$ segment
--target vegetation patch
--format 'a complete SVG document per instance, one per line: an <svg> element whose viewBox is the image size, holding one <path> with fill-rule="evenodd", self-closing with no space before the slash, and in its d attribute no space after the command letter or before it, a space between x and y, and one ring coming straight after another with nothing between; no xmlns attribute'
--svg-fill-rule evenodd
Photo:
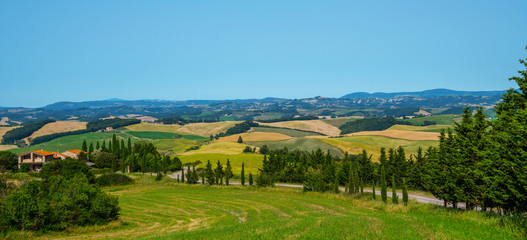
<svg viewBox="0 0 527 240"><path fill-rule="evenodd" d="M178 129L181 128L181 125L176 125L178 124L172 125L164 125L158 124L144 123L141 123L137 124L131 125L124 127L127 129L131 131L146 132L161 132L174 133L178 133Z"/></svg>
<svg viewBox="0 0 527 240"><path fill-rule="evenodd" d="M175 139L182 138L192 140L208 139L206 138L201 136L185 134L180 134L167 132L163 132L135 131L129 131L131 132L127 132L127 133L139 138L148 139Z"/></svg>
<svg viewBox="0 0 527 240"><path fill-rule="evenodd" d="M341 130L336 127L329 124L321 120L308 120L304 121L291 121L281 122L267 123L263 123L260 125L269 126L286 128L317 132L325 135L332 136L337 136L340 134Z"/></svg>
<svg viewBox="0 0 527 240"><path fill-rule="evenodd" d="M452 125L435 125L423 126L405 125L401 125L397 124L393 126L387 129L390 130L400 130L409 131L428 132L435 132L439 133L441 129L445 129L449 127L452 127Z"/></svg>
<svg viewBox="0 0 527 240"><path fill-rule="evenodd" d="M33 122L27 123L25 124L21 127L12 129L8 131L4 134L2 139L1 142L3 144L11 144L15 143L15 141L28 137L36 131L43 127L43 126L47 124L56 121L54 120L48 119L48 120Z"/></svg>
<svg viewBox="0 0 527 240"><path fill-rule="evenodd" d="M319 136L323 136L322 134L315 132L310 131L300 130L286 128L274 127L266 126L262 126L260 127L255 127L251 128L250 132L271 132L278 133L289 136L294 137Z"/></svg>
<svg viewBox="0 0 527 240"><path fill-rule="evenodd" d="M37 137L48 135L52 134L79 130L86 129L87 122L65 121L59 121L55 122L52 122L45 125L41 128L33 133L29 138L34 139Z"/></svg>
<svg viewBox="0 0 527 240"><path fill-rule="evenodd" d="M205 137L209 137L210 135L214 135L218 134L223 133L228 129L232 127L239 122L225 121L221 121L223 122L201 123L192 123L182 126L178 131L183 133L187 133L201 136Z"/></svg>
<svg viewBox="0 0 527 240"><path fill-rule="evenodd" d="M291 139L291 137L283 134L271 132L251 132L249 133L237 134L224 137L223 137L218 140L215 141L218 142L237 142L240 136L244 141L277 141L282 140Z"/></svg>
<svg viewBox="0 0 527 240"><path fill-rule="evenodd" d="M218 160L225 166L228 158L232 166L232 170L235 175L240 175L243 162L245 165L245 173L246 175L250 173L256 174L258 170L262 165L262 161L264 156L259 154L242 154L241 153L233 155L229 154L218 154L204 153L200 153L189 155L183 155L179 156L182 163L189 163L202 162L196 167L204 167L209 159L212 164L216 164Z"/></svg>
<svg viewBox="0 0 527 240"><path fill-rule="evenodd" d="M291 151L295 150L311 152L319 148L325 152L329 150L329 151L333 156L342 157L344 156L342 151L337 147L331 145L321 141L319 139L307 138L294 138L292 139L279 141L259 142L248 142L248 144L256 146L261 148L263 145L267 145L269 149L273 150L278 149L287 148Z"/></svg>
<svg viewBox="0 0 527 240"><path fill-rule="evenodd" d="M183 155L187 155L199 153L207 153L228 154L237 154L242 153L246 146L248 146L249 145L232 142L215 142L213 143L201 146L198 150L194 150L181 154Z"/></svg>
<svg viewBox="0 0 527 240"><path fill-rule="evenodd" d="M126 175L114 173L109 173L111 174L105 174L100 176L95 179L95 182L100 186L117 186L133 184L134 180L128 176Z"/></svg>
<svg viewBox="0 0 527 240"><path fill-rule="evenodd" d="M422 140L427 141L435 141L439 140L439 133L433 132L419 132L415 131L395 130L386 130L382 131L368 131L352 133L346 136L382 136L392 138L402 139L409 140L418 141Z"/></svg>

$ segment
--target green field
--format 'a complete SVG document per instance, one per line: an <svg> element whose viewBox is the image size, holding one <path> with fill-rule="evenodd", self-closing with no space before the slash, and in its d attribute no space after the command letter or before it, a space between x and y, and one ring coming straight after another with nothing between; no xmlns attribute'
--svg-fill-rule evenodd
<svg viewBox="0 0 527 240"><path fill-rule="evenodd" d="M344 156L343 152L338 148L323 142L317 139L309 138L293 138L293 139L278 141L253 142L247 142L247 144L259 147L266 145L271 149L280 149L286 147L290 150L295 150L306 151L310 152L319 148L326 152L328 149L333 156L342 157Z"/></svg>
<svg viewBox="0 0 527 240"><path fill-rule="evenodd" d="M358 119L356 118L337 118L333 119L326 119L322 120L322 121L327 123L336 127L339 127L343 125L348 122L355 121Z"/></svg>
<svg viewBox="0 0 527 240"><path fill-rule="evenodd" d="M461 120L461 116L459 115L437 115L435 116L423 117L405 120L414 124L423 124L425 120L426 121L434 121L439 125L453 125L455 121L456 122Z"/></svg>
<svg viewBox="0 0 527 240"><path fill-rule="evenodd" d="M151 131L153 132L147 131L129 131L127 133L139 138L152 139L169 139L182 138L192 140L200 140L209 139L204 137L195 135L185 134L175 133L165 132L161 132Z"/></svg>
<svg viewBox="0 0 527 240"><path fill-rule="evenodd" d="M233 155L225 154L203 153L198 153L190 155L184 155L178 156L183 163L200 161L203 163L199 165L198 164L197 168L202 167L206 167L207 161L210 160L213 165L214 169L218 160L225 166L228 158L231 163L232 168L234 175L240 175L241 171L241 167L242 163L245 163L245 173L247 174L251 173L256 174L258 169L262 167L263 155L257 154L239 154Z"/></svg>
<svg viewBox="0 0 527 240"><path fill-rule="evenodd" d="M301 189L281 188L264 188L233 186L212 186L176 184L170 178L154 184L153 177L145 176L136 176L136 185L105 188L110 194L118 196L122 214L121 219L104 226L99 226L69 229L66 233L55 233L36 236L43 239L53 238L98 239L513 239L522 237L517 227L509 222L506 217L491 217L479 212L473 211L466 212L410 202L408 207L381 204L380 200L374 201L368 196L351 197L345 194L302 193ZM26 237L33 237L29 232L20 232Z"/></svg>
<svg viewBox="0 0 527 240"><path fill-rule="evenodd" d="M422 126L402 125L395 125L387 129L390 130L402 130L411 131L430 132L440 132L441 129L445 129L449 127L453 127L450 125L436 125Z"/></svg>
<svg viewBox="0 0 527 240"><path fill-rule="evenodd" d="M185 150L193 146L197 146L204 143L206 141L198 140L191 140L183 138L179 138L181 139L159 139L155 140L152 142L156 147L159 151L163 152L182 153L187 151Z"/></svg>
<svg viewBox="0 0 527 240"><path fill-rule="evenodd" d="M35 150L43 149L47 151L55 151L62 152L73 149L79 149L82 147L82 143L85 139L89 145L92 141L95 147L96 141L109 140L111 139L114 133L112 132L107 132L105 133L89 133L62 137L52 140L48 142L30 146L26 148L9 149L9 151L19 154L30 151ZM129 134L125 133L117 133L117 138L128 140L126 139L131 138L132 144L140 140Z"/></svg>
<svg viewBox="0 0 527 240"><path fill-rule="evenodd" d="M292 129L283 128L265 127L254 127L250 130L256 132L271 132L278 133L293 137L297 137L314 136L322 136L321 134L313 132L308 132Z"/></svg>

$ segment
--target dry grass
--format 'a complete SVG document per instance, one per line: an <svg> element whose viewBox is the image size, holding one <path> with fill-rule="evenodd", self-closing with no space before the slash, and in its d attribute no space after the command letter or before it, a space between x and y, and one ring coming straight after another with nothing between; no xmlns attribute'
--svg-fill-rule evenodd
<svg viewBox="0 0 527 240"><path fill-rule="evenodd" d="M59 121L55 122L49 123L45 125L40 129L34 132L29 138L34 139L37 137L42 136L58 133L65 132L74 131L79 130L86 129L87 122L67 121Z"/></svg>
<svg viewBox="0 0 527 240"><path fill-rule="evenodd" d="M402 125L395 125L391 127L387 130L400 130L413 131L432 132L439 132L441 128L442 129L445 129L449 127L453 127L450 125L436 125L422 126Z"/></svg>
<svg viewBox="0 0 527 240"><path fill-rule="evenodd" d="M409 140L423 141L428 140L435 141L439 139L440 138L438 138L440 134L435 132L421 132L415 131L395 130L386 130L382 131L366 131L348 134L345 136L383 136L393 138Z"/></svg>
<svg viewBox="0 0 527 240"><path fill-rule="evenodd" d="M270 123L259 123L262 125L287 128L303 130L310 131L318 132L330 136L337 136L340 134L341 130L336 127L329 124L321 120L308 120L304 121L290 121Z"/></svg>
<svg viewBox="0 0 527 240"><path fill-rule="evenodd" d="M230 121L221 121L223 122L203 123L193 123L182 126L179 130L179 131L183 133L187 133L201 136L208 137L211 135L215 135L223 132L240 122Z"/></svg>
<svg viewBox="0 0 527 240"><path fill-rule="evenodd" d="M178 124L172 125L165 125L146 123L138 123L140 124L136 124L128 126L125 128L131 131L152 132L161 132L178 133L177 129L181 128L181 125L176 125Z"/></svg>
<svg viewBox="0 0 527 240"><path fill-rule="evenodd" d="M182 154L180 155L185 155L200 154L205 153L226 154L241 154L247 145L238 143L230 142L217 142L213 143L201 146L200 149L196 150L189 151Z"/></svg>
<svg viewBox="0 0 527 240"><path fill-rule="evenodd" d="M238 134L225 137L221 138L215 142L237 142L239 137L241 136L244 142L245 141L275 141L291 139L292 137L283 134L271 132L250 132L248 133Z"/></svg>
<svg viewBox="0 0 527 240"><path fill-rule="evenodd" d="M15 126L13 127L0 127L0 140L1 140L4 134L9 131L15 128L19 127L20 126Z"/></svg>
<svg viewBox="0 0 527 240"><path fill-rule="evenodd" d="M18 147L15 145L0 145L0 151L3 151L16 148Z"/></svg>

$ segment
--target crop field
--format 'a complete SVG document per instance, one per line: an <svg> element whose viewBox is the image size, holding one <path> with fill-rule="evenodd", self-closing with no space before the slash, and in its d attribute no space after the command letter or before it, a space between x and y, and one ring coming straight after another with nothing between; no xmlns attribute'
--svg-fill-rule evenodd
<svg viewBox="0 0 527 240"><path fill-rule="evenodd" d="M224 122L202 123L193 123L185 125L178 129L179 132L208 137L211 135L215 135L224 132L228 129L232 127L239 122L229 121L222 121Z"/></svg>
<svg viewBox="0 0 527 240"><path fill-rule="evenodd" d="M0 127L0 140L2 139L4 134L9 131L15 128L18 128L16 127L2 127L4 126Z"/></svg>
<svg viewBox="0 0 527 240"><path fill-rule="evenodd" d="M233 173L240 176L242 163L245 163L245 174L248 175L250 171L253 175L257 173L258 169L262 167L263 155L257 154L234 154L236 155L222 154L198 153L199 154L185 155L178 156L183 163L200 161L203 163L199 165L198 164L197 168L201 167L205 168L208 160L210 160L213 165L214 169L218 160L223 164L224 168L225 166L228 158L231 163Z"/></svg>
<svg viewBox="0 0 527 240"><path fill-rule="evenodd" d="M139 138L150 139L169 139L182 138L192 140L198 140L209 139L204 137L195 135L185 134L181 134L166 132L153 132L133 131L126 132L127 133Z"/></svg>
<svg viewBox="0 0 527 240"><path fill-rule="evenodd" d="M322 120L322 121L338 128L339 127L343 125L348 122L354 121L358 119L362 118L364 117L340 117L342 118L326 119Z"/></svg>
<svg viewBox="0 0 527 240"><path fill-rule="evenodd" d="M2 151L16 148L18 147L15 145L0 145L0 151Z"/></svg>
<svg viewBox="0 0 527 240"><path fill-rule="evenodd" d="M205 142L204 140L191 140L183 138L178 138L180 139L158 139L151 142L156 146L157 150L163 152L182 153L187 151L185 150L191 147L196 146L197 146Z"/></svg>
<svg viewBox="0 0 527 240"><path fill-rule="evenodd" d="M246 146L248 146L249 145L232 142L214 142L209 144L201 146L200 149L187 152L186 152L181 155L187 155L199 153L206 153L227 154L238 154L242 153Z"/></svg>
<svg viewBox="0 0 527 240"><path fill-rule="evenodd" d="M285 135L292 137L297 137L316 136L321 136L323 135L313 132L308 132L297 130L284 128L270 127L255 127L251 128L250 132L270 132L277 133Z"/></svg>
<svg viewBox="0 0 527 240"><path fill-rule="evenodd" d="M291 139L291 137L283 134L272 132L248 132L250 133L245 133L232 135L220 138L221 139L216 140L216 142L237 142L239 137L241 136L244 142L247 141L247 142L254 141L275 141Z"/></svg>
<svg viewBox="0 0 527 240"><path fill-rule="evenodd" d="M350 154L358 154L362 152L362 149L365 149L369 155L373 155L372 160L377 161L380 154L380 148L383 147L387 149L392 148L397 148L400 146L404 147L406 154L415 154L419 146L425 150L430 146L437 146L438 141L416 141L400 139L390 138L382 136L348 136L350 137L336 138L323 138L319 139L319 140L332 145L338 147L344 151L346 151Z"/></svg>
<svg viewBox="0 0 527 240"><path fill-rule="evenodd" d="M107 132L103 133L89 133L62 137L43 143L24 148L11 149L12 152L19 154L30 151L35 150L43 149L49 151L55 151L62 152L68 150L75 149L79 149L82 147L82 143L85 139L89 145L90 141L94 143L97 141L108 140L112 138L113 134L112 132ZM131 138L132 144L140 140L131 135L124 133L117 133L117 138L128 140L126 139Z"/></svg>
<svg viewBox="0 0 527 240"><path fill-rule="evenodd" d="M401 130L408 131L427 132L435 132L439 133L441 129L445 129L449 127L452 127L452 125L436 125L422 126L402 125L395 125L386 130Z"/></svg>
<svg viewBox="0 0 527 240"><path fill-rule="evenodd" d="M456 122L461 120L461 116L459 115L437 115L435 116L423 117L405 120L407 121L416 124L423 124L425 120L426 121L434 121L439 125L453 125L455 121Z"/></svg>
<svg viewBox="0 0 527 240"><path fill-rule="evenodd" d="M315 150L318 148L322 149L325 153L328 149L333 156L344 157L343 152L339 148L313 138L294 138L292 139L279 141L265 142L247 142L247 144L252 145L259 147L266 145L271 149L280 149L286 147L290 150L294 150L309 151Z"/></svg>
<svg viewBox="0 0 527 240"><path fill-rule="evenodd" d="M337 136L340 134L341 130L336 127L329 124L321 120L306 120L304 121L289 121L270 123L260 123L261 125L268 126L288 128L295 129L310 131L317 132L330 136Z"/></svg>
<svg viewBox="0 0 527 240"><path fill-rule="evenodd" d="M440 133L434 132L420 132L416 131L396 130L385 130L383 131L368 131L358 132L345 135L348 136L382 136L392 138L402 139L409 140L414 140L418 141L420 140L437 141L439 138Z"/></svg>
<svg viewBox="0 0 527 240"><path fill-rule="evenodd" d="M131 126L126 126L125 128L131 131L153 132L163 132L174 133L178 133L177 129L181 128L181 125L173 124L175 125L165 125L146 123L138 123L140 124L129 125Z"/></svg>
<svg viewBox="0 0 527 240"><path fill-rule="evenodd" d="M65 121L59 121L55 122L49 123L45 125L40 129L34 132L29 138L35 139L36 137L58 133L86 129L87 122Z"/></svg>
<svg viewBox="0 0 527 240"><path fill-rule="evenodd" d="M498 217L487 217L482 213L474 211L464 212L410 202L409 207L389 204L385 205L366 196L351 197L345 194L302 193L301 189L243 187L239 186L212 186L177 184L170 179L165 179L159 183L153 183L153 177L136 177L137 184L127 186L104 188L107 192L118 197L122 215L120 219L107 225L72 229L70 233L57 233L38 236L42 239L56 238L61 239L253 239L485 239L510 239L519 238L518 230L509 227L508 221L500 225Z"/></svg>

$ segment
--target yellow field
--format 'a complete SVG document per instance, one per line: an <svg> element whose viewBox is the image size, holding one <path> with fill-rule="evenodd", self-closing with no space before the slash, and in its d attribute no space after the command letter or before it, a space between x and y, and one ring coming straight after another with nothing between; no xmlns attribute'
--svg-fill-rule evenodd
<svg viewBox="0 0 527 240"><path fill-rule="evenodd" d="M197 150L193 150L188 152L183 153L180 155L186 155L199 154L206 153L227 154L241 154L247 145L245 144L236 143L232 142L217 142L213 143L201 146L201 148Z"/></svg>
<svg viewBox="0 0 527 240"><path fill-rule="evenodd" d="M391 127L387 130L396 130L415 131L435 131L439 132L439 130L443 128L445 129L449 127L453 127L450 125L437 125L421 126L401 125L395 125Z"/></svg>
<svg viewBox="0 0 527 240"><path fill-rule="evenodd" d="M385 130L383 131L366 131L348 134L345 136L383 136L391 138L395 138L409 140L423 141L427 140L434 141L438 140L440 134L435 132L422 132L416 131L394 130Z"/></svg>
<svg viewBox="0 0 527 240"><path fill-rule="evenodd" d="M177 124L171 125L165 125L146 123L138 123L140 124L136 124L128 126L125 128L131 131L135 131L154 132L163 132L178 133L177 129L178 130L183 126Z"/></svg>
<svg viewBox="0 0 527 240"><path fill-rule="evenodd" d="M270 123L259 123L262 125L287 128L303 130L310 131L318 132L330 136L337 136L340 134L341 130L336 127L329 124L321 120L308 120L304 121L289 121Z"/></svg>
<svg viewBox="0 0 527 240"><path fill-rule="evenodd" d="M192 134L207 137L221 133L232 127L236 124L241 122L229 121L221 121L223 122L203 123L193 123L182 126L178 131L184 133Z"/></svg>
<svg viewBox="0 0 527 240"><path fill-rule="evenodd" d="M0 151L3 151L16 148L18 147L15 145L0 145Z"/></svg>
<svg viewBox="0 0 527 240"><path fill-rule="evenodd" d="M59 121L55 122L49 123L45 125L40 129L34 132L29 138L33 139L40 136L48 135L56 133L66 132L79 130L86 129L87 122L67 121Z"/></svg>
<svg viewBox="0 0 527 240"><path fill-rule="evenodd" d="M250 132L248 133L238 134L225 137L221 138L214 142L237 142L239 137L241 136L244 142L257 141L275 141L291 139L292 137L283 134L270 132Z"/></svg>
<svg viewBox="0 0 527 240"><path fill-rule="evenodd" d="M373 155L372 160L377 162L380 154L379 151L380 151L380 147L370 145L345 141L343 141L338 138L320 138L319 140L326 143L334 146L339 148L345 152L352 155L356 155L362 153L363 150L366 150L369 155Z"/></svg>
<svg viewBox="0 0 527 240"><path fill-rule="evenodd" d="M13 129L19 127L17 126L13 127L0 127L0 140L1 140L4 134L9 131Z"/></svg>

